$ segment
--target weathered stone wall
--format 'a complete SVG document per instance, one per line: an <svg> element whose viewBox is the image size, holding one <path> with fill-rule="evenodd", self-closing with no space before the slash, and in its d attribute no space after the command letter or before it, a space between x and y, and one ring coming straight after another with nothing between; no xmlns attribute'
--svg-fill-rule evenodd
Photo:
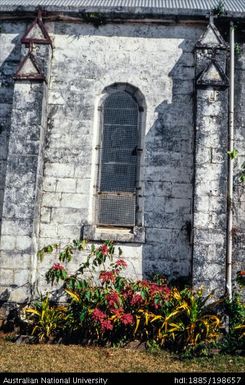
<svg viewBox="0 0 245 385"><path fill-rule="evenodd" d="M206 290L216 290L216 295L221 295L225 292L226 280L226 240L227 218L227 192L228 158L227 154L228 144L228 80L225 74L227 59L227 45L212 22L196 45L196 131L194 199L193 244L193 284L198 287L202 284Z"/></svg>
<svg viewBox="0 0 245 385"><path fill-rule="evenodd" d="M12 104L10 115L10 125L8 135L7 163L5 169L4 193L2 203L0 248L1 256L1 277L2 295L1 299L19 303L28 300L32 291L32 286L35 269L35 262L37 247L37 237L39 226L39 205L40 187L43 172L42 151L47 119L46 109L47 101L47 84L43 81L20 80L15 78L10 78L14 79ZM40 63L41 69L48 80L48 66L51 48L47 45L42 46L37 44L32 49L32 53ZM28 57L28 48L22 44L21 51L21 58Z"/></svg>
<svg viewBox="0 0 245 385"><path fill-rule="evenodd" d="M195 286L204 285L207 290L216 290L216 294L223 294L225 290L226 264L226 241L227 213L227 139L228 130L227 130L228 114L228 94L227 90L218 91L218 96L215 104L209 101L212 96L213 90L209 89L199 91L198 102L199 113L197 117L196 162L195 194L194 203L194 234L193 277Z"/></svg>
<svg viewBox="0 0 245 385"><path fill-rule="evenodd" d="M241 53L235 56L235 141L234 146L238 151L238 156L234 163L234 200L233 211L234 215L233 228L233 239L234 243L233 256L233 275L235 279L237 271L244 270L245 248L245 182L242 183L240 179L242 171L242 164L245 169L245 46L244 42L241 46Z"/></svg>
<svg viewBox="0 0 245 385"><path fill-rule="evenodd" d="M5 186L9 137L14 90L14 82L13 77L20 61L21 53L21 47L20 40L27 27L27 23L23 22L14 23L6 22L0 22L0 233L1 235L4 190ZM23 284L23 275L20 280L19 272L13 268L14 266L14 262L12 258L6 258L1 254L0 261L1 270L0 275L0 299L4 300L8 300L9 294L7 288L15 284L19 286ZM11 239L5 243L5 249L8 250L11 246ZM4 271L1 269L5 267Z"/></svg>
<svg viewBox="0 0 245 385"><path fill-rule="evenodd" d="M57 22L53 25L47 23L54 45L53 58L50 54L39 57L45 70L48 56L52 67L48 90L40 84L29 82L18 82L14 85L12 77L20 60L20 39L26 30L27 23L3 23L0 35L1 84L0 91L0 114L2 127L0 135L1 170L0 177L0 206L3 218L1 252L0 300L22 301L26 295L20 288L32 282L37 282L40 290L45 288L44 273L50 261L35 265L34 250L57 241L63 244L69 240L81 237L86 226L93 225L94 211L94 197L97 173L97 150L99 126L99 114L98 107L104 88L116 83L131 84L144 95L146 107L145 115L146 119L143 127L144 149L141 161L141 179L143 203L143 224L145 232L145 242L126 242L120 245L129 264L131 275L140 276L153 272L160 272L172 278L190 275L192 268L192 232L193 204L195 103L194 98L195 63L193 50L205 27L194 25L159 26L147 24L109 24L96 28L90 24L72 24ZM219 116L226 113L226 94L218 94L216 103L207 100L211 96L207 90L203 97L201 116L203 120L198 125L206 131L201 138L205 143L198 142L195 161L199 160L200 172L205 168L205 177L209 180L215 173L215 182L212 186L204 181L201 191L205 194L195 194L200 206L194 217L199 233L194 228L194 242L200 246L195 261L197 269L193 272L196 284L201 281L213 282L213 271L216 285L222 274L223 285L225 268L226 180L222 176L226 171L226 128ZM244 188L238 181L238 174L244 159L244 98L245 58L244 53L236 60L236 147L239 151L235 177L234 273L242 268L242 260L244 249ZM6 166L8 147L19 160L24 153L25 163L18 162L12 171L9 163L9 176ZM11 118L16 134L9 140ZM17 296L10 298L8 288L12 285ZM28 159L28 151L33 152L34 169ZM204 264L200 263L199 258L208 257ZM17 106L15 101L22 100L24 104ZM207 167L202 169L202 163L207 161ZM5 186L5 200L1 198ZM31 221L25 215L31 212ZM47 117L44 109L48 103ZM27 186L30 181L32 186L28 191ZM42 114L37 114L42 106ZM73 269L79 264L76 260ZM210 188L213 192L209 198ZM117 239L114 229L113 237ZM35 117L33 124L32 113Z"/></svg>
<svg viewBox="0 0 245 385"><path fill-rule="evenodd" d="M193 140L193 87L194 73L193 48L202 31L201 27L177 26L171 27L147 25L106 25L97 29L91 25L71 25L57 22L55 27L51 82L49 92L48 134L46 138L43 192L40 229L40 247L58 240L66 241L80 236L82 224L92 224L92 214L93 187L96 183L94 156L98 128L96 104L106 86L116 83L128 83L138 88L145 97L147 109L144 137L145 147L144 162L144 223L147 241L143 244L126 244L122 247L131 267L131 272L139 275L154 271L163 273L172 277L176 275L189 276L191 268L191 250L189 232L192 214Z"/></svg>
<svg viewBox="0 0 245 385"><path fill-rule="evenodd" d="M8 143L13 97L14 81L12 77L14 75L20 61L21 51L21 47L20 40L26 29L27 24L23 22L14 23L0 22L0 222L2 217L2 212L3 192L5 184L6 164L8 148Z"/></svg>

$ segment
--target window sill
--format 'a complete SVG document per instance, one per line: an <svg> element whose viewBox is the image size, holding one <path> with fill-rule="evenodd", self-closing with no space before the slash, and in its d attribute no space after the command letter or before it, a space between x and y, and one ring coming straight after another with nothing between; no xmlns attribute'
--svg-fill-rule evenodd
<svg viewBox="0 0 245 385"><path fill-rule="evenodd" d="M145 228L143 227L135 226L132 230L130 229L108 228L98 227L94 225L84 225L84 238L90 241L98 241L109 240L117 242L128 243L145 243Z"/></svg>

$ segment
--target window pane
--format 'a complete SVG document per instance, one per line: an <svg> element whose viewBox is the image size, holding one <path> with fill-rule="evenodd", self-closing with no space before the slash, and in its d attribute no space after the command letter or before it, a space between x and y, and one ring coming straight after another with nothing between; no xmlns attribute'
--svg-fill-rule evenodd
<svg viewBox="0 0 245 385"><path fill-rule="evenodd" d="M110 108L105 108L104 115L104 124L109 124L130 125L136 125L137 127L138 114L138 110L134 108L135 109Z"/></svg>
<svg viewBox="0 0 245 385"><path fill-rule="evenodd" d="M118 148L108 147L107 150L104 146L103 157L102 162L105 163L123 163L125 162L131 164L136 164L136 149L135 147L132 151L132 148Z"/></svg>
<svg viewBox="0 0 245 385"><path fill-rule="evenodd" d="M115 148L128 148L134 149L138 142L138 138L137 125L124 126L122 125L106 125L108 124L104 125L103 142L103 148L107 148L107 150L112 147Z"/></svg>
<svg viewBox="0 0 245 385"><path fill-rule="evenodd" d="M135 224L136 197L135 193L136 189L137 167L137 148L139 140L138 127L138 106L134 99L128 93L120 91L112 94L106 99L103 109L103 127L101 149L102 147L100 170L100 193L97 198L97 224L101 225L124 226L129 227Z"/></svg>
<svg viewBox="0 0 245 385"><path fill-rule="evenodd" d="M138 131L138 105L130 95L125 92L115 92L106 99L104 107L104 122L102 140L101 170L100 175L100 191L105 192L109 191L118 192L134 192L136 185L137 159Z"/></svg>
<svg viewBox="0 0 245 385"><path fill-rule="evenodd" d="M101 172L101 191L126 192L135 192L136 169L135 165L119 163L104 163Z"/></svg>
<svg viewBox="0 0 245 385"><path fill-rule="evenodd" d="M105 101L105 109L110 108L114 108L127 109L133 108L131 109L137 108L137 104L134 100L131 95L124 91L119 91L110 95Z"/></svg>
<svg viewBox="0 0 245 385"><path fill-rule="evenodd" d="M98 196L97 205L97 214L98 212L97 224L102 225L124 226L126 227L135 225L135 196L133 195L124 196L108 194L102 194Z"/></svg>

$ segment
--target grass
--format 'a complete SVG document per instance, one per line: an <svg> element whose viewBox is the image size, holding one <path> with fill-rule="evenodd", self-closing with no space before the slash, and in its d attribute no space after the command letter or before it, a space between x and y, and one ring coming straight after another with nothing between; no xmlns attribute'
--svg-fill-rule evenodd
<svg viewBox="0 0 245 385"><path fill-rule="evenodd" d="M78 345L50 345L44 344L34 345L17 345L0 337L0 372L77 372L81 373L90 372L158 372L245 372L245 357L237 356L228 356L216 355L211 358L201 358L181 361L175 356L165 351L155 354L144 351L137 351L129 349L117 348L82 347Z"/></svg>

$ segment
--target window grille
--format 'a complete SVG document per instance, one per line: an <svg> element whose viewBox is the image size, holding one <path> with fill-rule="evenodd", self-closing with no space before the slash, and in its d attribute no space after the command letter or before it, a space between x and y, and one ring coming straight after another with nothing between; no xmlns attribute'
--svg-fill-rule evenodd
<svg viewBox="0 0 245 385"><path fill-rule="evenodd" d="M124 91L118 91L108 96L105 101L102 112L102 135L100 164L99 185L97 200L97 225L103 225L122 226L129 227L135 225L136 195L137 166L138 162L137 157L137 150L139 142L138 121L139 110L137 104L131 95Z"/></svg>
<svg viewBox="0 0 245 385"><path fill-rule="evenodd" d="M116 226L127 227L133 226L135 223L135 195L132 194L126 195L109 194L103 193L98 195L97 203L98 221L98 225Z"/></svg>

